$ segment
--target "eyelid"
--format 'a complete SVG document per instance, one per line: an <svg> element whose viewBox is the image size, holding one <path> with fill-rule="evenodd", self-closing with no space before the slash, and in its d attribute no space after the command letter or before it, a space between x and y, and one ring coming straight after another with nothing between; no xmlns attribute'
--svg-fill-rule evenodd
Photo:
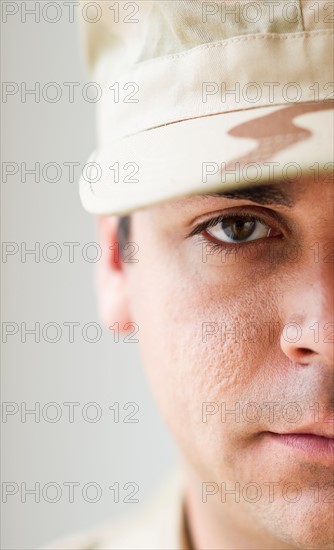
<svg viewBox="0 0 334 550"><path fill-rule="evenodd" d="M264 208L245 205L241 207L236 207L232 209L226 209L218 214L199 223L186 235L186 239L194 236L200 234L207 229L214 226L227 218L236 217L240 218L247 217L268 225L272 224L274 228L279 230L289 232L289 226L283 221L281 216L277 212Z"/></svg>

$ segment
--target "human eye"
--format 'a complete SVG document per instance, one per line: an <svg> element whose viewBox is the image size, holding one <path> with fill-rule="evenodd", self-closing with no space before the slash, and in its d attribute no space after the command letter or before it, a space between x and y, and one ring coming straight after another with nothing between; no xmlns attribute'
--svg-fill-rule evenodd
<svg viewBox="0 0 334 550"><path fill-rule="evenodd" d="M193 229L189 236L201 235L204 241L214 243L219 248L227 247L235 245L242 245L252 241L267 239L281 236L282 232L277 228L277 220L269 220L267 215L266 218L250 213L230 212L202 222Z"/></svg>

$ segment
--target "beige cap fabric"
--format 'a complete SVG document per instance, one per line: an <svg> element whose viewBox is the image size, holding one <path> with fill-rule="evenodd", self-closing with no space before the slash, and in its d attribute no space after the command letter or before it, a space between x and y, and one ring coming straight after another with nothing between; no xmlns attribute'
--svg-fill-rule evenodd
<svg viewBox="0 0 334 550"><path fill-rule="evenodd" d="M101 98L97 105L98 142L83 171L80 183L80 194L83 205L90 212L98 214L125 214L139 208L183 196L277 181L296 181L305 176L318 177L320 172L333 172L334 127L333 93L334 89L333 24L324 1L294 0L264 1L230 0L211 2L176 0L138 0L134 2L115 2L102 0L92 21L86 21L84 29L87 57L94 79L101 87Z"/></svg>

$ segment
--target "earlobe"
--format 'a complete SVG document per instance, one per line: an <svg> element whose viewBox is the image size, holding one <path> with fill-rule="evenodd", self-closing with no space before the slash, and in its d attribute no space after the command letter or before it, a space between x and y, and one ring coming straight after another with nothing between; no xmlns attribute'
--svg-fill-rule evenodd
<svg viewBox="0 0 334 550"><path fill-rule="evenodd" d="M98 217L97 224L98 238L102 253L100 261L96 264L96 270L95 281L100 319L106 328L118 322L121 330L131 321L129 311L127 285L128 282L117 239L117 234L118 218L114 216ZM125 328L124 332L128 332Z"/></svg>

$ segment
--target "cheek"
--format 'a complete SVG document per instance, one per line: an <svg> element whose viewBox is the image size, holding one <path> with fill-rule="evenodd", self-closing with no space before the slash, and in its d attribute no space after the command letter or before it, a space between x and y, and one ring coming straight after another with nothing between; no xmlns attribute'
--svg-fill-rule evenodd
<svg viewBox="0 0 334 550"><path fill-rule="evenodd" d="M223 453L225 457L225 464L232 463L237 450L255 429L253 424L240 425L236 427L234 423L222 424L218 414L210 418L210 422L203 422L203 412L208 403L226 403L226 409L233 409L236 403L264 400L270 396L271 383L267 361L275 363L273 345L265 335L265 323L277 322L277 310L274 299L268 299L268 288L263 284L248 291L229 293L224 292L224 282L209 285L202 283L199 275L181 268L182 262L175 261L172 265L165 260L166 255L156 256L138 263L132 273L130 282L132 318L139 326L139 344L142 362L154 395L163 416L179 444L187 454L192 453L192 460L200 461L213 467L216 461L218 469ZM261 328L262 338L257 336Z"/></svg>

